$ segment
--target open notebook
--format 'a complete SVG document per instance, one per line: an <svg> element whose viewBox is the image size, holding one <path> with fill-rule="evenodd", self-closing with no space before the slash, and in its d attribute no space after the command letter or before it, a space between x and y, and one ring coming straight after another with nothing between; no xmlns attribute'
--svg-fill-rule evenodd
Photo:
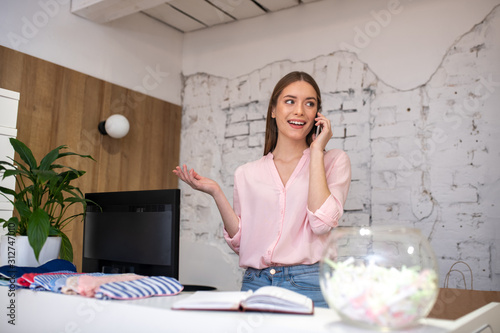
<svg viewBox="0 0 500 333"><path fill-rule="evenodd" d="M313 314L314 310L314 306L311 299L298 293L280 287L272 286L266 286L254 291L248 291L244 292L238 291L198 291L191 295L177 302L173 305L172 309L177 310L214 310L237 311L257 311L287 313L302 314Z"/></svg>

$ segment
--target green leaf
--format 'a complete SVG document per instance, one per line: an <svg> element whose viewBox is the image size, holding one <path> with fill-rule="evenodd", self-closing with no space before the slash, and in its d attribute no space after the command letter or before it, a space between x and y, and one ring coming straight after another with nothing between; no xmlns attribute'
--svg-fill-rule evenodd
<svg viewBox="0 0 500 333"><path fill-rule="evenodd" d="M9 195L16 196L17 193L13 190L12 189L0 186L0 192L5 193L3 194Z"/></svg>
<svg viewBox="0 0 500 333"><path fill-rule="evenodd" d="M87 172L80 170L71 170L67 171L60 173L60 176L66 181L71 181L80 177L84 175Z"/></svg>
<svg viewBox="0 0 500 333"><path fill-rule="evenodd" d="M83 203L87 201L83 198L77 197L68 197L64 199L64 202L77 203L81 203L79 202Z"/></svg>
<svg viewBox="0 0 500 333"><path fill-rule="evenodd" d="M13 167L15 166L11 163L6 161L0 161L1 168L4 168L3 165L7 165L8 166Z"/></svg>
<svg viewBox="0 0 500 333"><path fill-rule="evenodd" d="M64 198L63 193L61 192L57 192L59 193L54 193L53 196L53 201L58 203L63 206Z"/></svg>
<svg viewBox="0 0 500 333"><path fill-rule="evenodd" d="M89 158L95 161L96 160L89 155L83 155L71 152L64 152L66 153L61 153L59 157L72 156L78 156L84 158Z"/></svg>
<svg viewBox="0 0 500 333"><path fill-rule="evenodd" d="M60 157L59 154L60 149L65 148L67 147L65 146L59 146L50 152L41 160L39 169L42 170L47 170L51 169L52 163Z"/></svg>
<svg viewBox="0 0 500 333"><path fill-rule="evenodd" d="M29 217L27 234L29 242L34 251L36 258L38 261L40 252L49 234L50 226L50 222L49 215L44 210L40 208L36 208L32 215Z"/></svg>
<svg viewBox="0 0 500 333"><path fill-rule="evenodd" d="M29 169L35 169L37 168L37 164L32 152L25 144L18 140L14 138L9 138L10 142L14 149L19 155L24 162L31 168Z"/></svg>
<svg viewBox="0 0 500 333"><path fill-rule="evenodd" d="M20 200L28 193L32 193L34 190L34 186L32 185L28 185L30 186L27 186L19 192L17 193L16 198L20 198Z"/></svg>
<svg viewBox="0 0 500 333"><path fill-rule="evenodd" d="M9 220L1 219L0 218L0 222L3 222L3 226L2 227L6 229L9 234L17 234L18 232L19 221L17 217L11 217Z"/></svg>
<svg viewBox="0 0 500 333"><path fill-rule="evenodd" d="M53 178L57 178L57 174L52 170L33 170L32 172L41 183L44 183L52 179Z"/></svg>
<svg viewBox="0 0 500 333"><path fill-rule="evenodd" d="M24 171L23 172L23 174L25 174L29 176L30 174L30 170L29 166L28 168L23 164L16 161L14 161L15 166L17 166L18 170Z"/></svg>
<svg viewBox="0 0 500 333"><path fill-rule="evenodd" d="M21 170L13 169L15 170L6 170L3 175L3 178L9 177L11 176L15 176L21 173Z"/></svg>
<svg viewBox="0 0 500 333"><path fill-rule="evenodd" d="M72 262L73 260L73 250L72 245L68 237L59 229L53 226L52 225L49 232L49 236L55 236L60 237L62 238L61 242L61 246L59 255L60 259L63 259Z"/></svg>
<svg viewBox="0 0 500 333"><path fill-rule="evenodd" d="M29 219L32 213L27 202L21 200L17 200L14 202L14 206L17 211L21 217L21 218L25 218Z"/></svg>
<svg viewBox="0 0 500 333"><path fill-rule="evenodd" d="M55 228L52 224L49 231L49 236L61 236L61 232L62 233L59 229Z"/></svg>
<svg viewBox="0 0 500 333"><path fill-rule="evenodd" d="M71 262L73 261L73 250L72 245L69 239L64 233L60 232L60 236L62 237L60 252L60 258Z"/></svg>
<svg viewBox="0 0 500 333"><path fill-rule="evenodd" d="M52 164L50 168L50 169L65 168L66 168L66 166L58 164Z"/></svg>

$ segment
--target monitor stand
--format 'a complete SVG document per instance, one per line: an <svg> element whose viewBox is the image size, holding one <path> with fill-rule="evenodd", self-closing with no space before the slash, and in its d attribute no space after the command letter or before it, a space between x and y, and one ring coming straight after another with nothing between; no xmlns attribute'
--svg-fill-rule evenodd
<svg viewBox="0 0 500 333"><path fill-rule="evenodd" d="M195 285L184 285L184 287L183 291L185 292L204 291L213 291L217 290L216 288L211 286Z"/></svg>

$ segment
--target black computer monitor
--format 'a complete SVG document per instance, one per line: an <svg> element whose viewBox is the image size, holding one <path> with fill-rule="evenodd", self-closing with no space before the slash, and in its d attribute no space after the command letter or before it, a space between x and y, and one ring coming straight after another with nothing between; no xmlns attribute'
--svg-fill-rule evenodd
<svg viewBox="0 0 500 333"><path fill-rule="evenodd" d="M85 193L85 198L92 201L87 206L84 222L82 272L133 273L148 276L168 276L178 279L179 269L179 235L180 213L180 189L165 189L159 190L89 193Z"/></svg>

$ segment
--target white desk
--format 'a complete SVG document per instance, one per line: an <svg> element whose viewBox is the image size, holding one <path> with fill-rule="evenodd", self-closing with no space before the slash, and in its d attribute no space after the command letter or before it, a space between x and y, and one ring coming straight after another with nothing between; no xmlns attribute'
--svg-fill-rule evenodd
<svg viewBox="0 0 500 333"><path fill-rule="evenodd" d="M8 296L9 288L1 286L0 291L0 333L13 332L48 332L52 333L67 332L129 332L138 333L161 332L233 332L242 333L265 332L336 332L374 332L359 329L342 323L332 309L315 308L315 315L294 315L251 312L181 311L170 310L171 305L178 300L189 295L189 293L182 293L176 296L156 297L131 301L106 301L76 296L57 294L50 292L36 292L24 289L17 289L15 299ZM490 304L466 316L454 321L431 319L423 319L420 326L406 331L411 333L466 332L474 332L487 322L494 328L483 332L500 332L500 303L490 303ZM9 324L8 307L12 298L15 302L15 326Z"/></svg>

